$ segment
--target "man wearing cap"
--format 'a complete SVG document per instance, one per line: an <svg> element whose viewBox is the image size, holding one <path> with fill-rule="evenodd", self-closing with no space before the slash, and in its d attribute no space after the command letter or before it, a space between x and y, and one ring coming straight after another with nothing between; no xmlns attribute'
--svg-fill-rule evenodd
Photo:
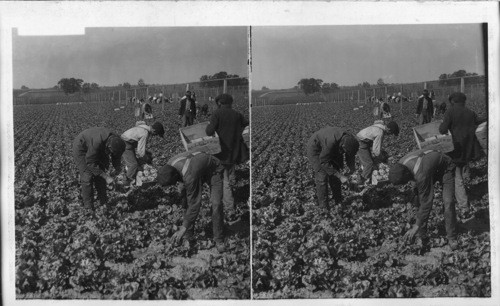
<svg viewBox="0 0 500 306"><path fill-rule="evenodd" d="M429 91L426 89L423 90L423 95L422 95L418 98L416 114L416 118L418 118L419 122L420 125L425 124L431 122L434 112L434 108L432 99L429 96Z"/></svg>
<svg viewBox="0 0 500 306"><path fill-rule="evenodd" d="M422 149L410 153L400 159L398 163L391 167L389 174L389 181L393 184L398 185L402 185L411 181L415 181L415 188L418 195L419 207L416 216L416 222L410 230L404 235L403 240L411 243L416 236L422 242L425 240L427 224L432 207L434 196L434 183L441 180L444 206L444 213L445 225L448 242L452 250L458 248L456 222L457 224L454 196L454 186L455 166L450 157L438 151Z"/></svg>
<svg viewBox="0 0 500 306"><path fill-rule="evenodd" d="M371 178L375 163L374 158L379 162L386 162L388 157L389 156L381 156L381 148L384 136L385 135L392 135L399 136L399 127L396 122L392 121L385 126L382 121L377 121L376 123L362 130L356 135L359 141L359 149L357 154L363 167L362 177L362 181L365 185L369 185L371 182Z"/></svg>
<svg viewBox="0 0 500 306"><path fill-rule="evenodd" d="M120 137L125 141L126 147L123 156L124 161L127 167L127 172L126 174L128 187L132 187L136 180L139 164L137 158L143 158L146 153L146 145L147 141L150 136L158 136L162 138L164 137L164 127L159 121L150 126L145 124L138 125L124 132Z"/></svg>
<svg viewBox="0 0 500 306"><path fill-rule="evenodd" d="M183 223L179 230L172 236L173 242L176 244L180 242L182 238L186 239L192 246L194 243L194 228L196 220L200 211L203 185L206 181L210 187L210 199L212 214L213 236L217 249L221 253L225 251L224 240L224 220L222 200L222 177L223 168L219 160L212 155L200 152L188 153L182 153L170 159L167 164L159 169L157 176L157 183L163 186L168 186L180 183L181 194L187 203L185 209Z"/></svg>
<svg viewBox="0 0 500 306"><path fill-rule="evenodd" d="M196 105L195 101L192 97L191 91L187 91L185 95L180 101L179 116L182 120L182 127L193 125L193 122L196 117Z"/></svg>
<svg viewBox="0 0 500 306"><path fill-rule="evenodd" d="M210 119L210 123L206 128L206 134L210 136L218 134L221 152L215 155L221 162L224 167L224 193L223 198L224 208L227 212L235 209L233 191L235 184L235 165L245 162L249 159L249 151L244 142L242 134L245 127L249 124L248 120L244 118L243 114L236 111L232 108L233 98L230 94L221 94L214 99L219 108L215 110Z"/></svg>
<svg viewBox="0 0 500 306"><path fill-rule="evenodd" d="M307 157L313 168L315 179L318 202L319 206L323 209L329 210L328 195L328 184L332 190L333 198L336 204L340 204L342 200L341 184L348 183L348 177L339 172L344 168L344 156L351 175L355 170L355 156L359 146L358 140L352 135L340 128L327 126L314 133L310 138L307 144Z"/></svg>
<svg viewBox="0 0 500 306"><path fill-rule="evenodd" d="M481 123L478 119L476 113L465 107L466 95L460 92L454 92L449 97L449 101L451 106L444 115L444 119L439 128L440 133L445 134L451 132L454 149L449 155L453 160L456 166L455 181L455 196L460 207L468 208L469 206L467 195L463 181L464 171L470 161L481 156L481 148L476 137L476 131L477 125Z"/></svg>
<svg viewBox="0 0 500 306"><path fill-rule="evenodd" d="M115 170L111 175L118 174L121 170L121 157L125 149L125 143L120 137L114 134L107 129L102 127L93 127L83 131L77 136L73 142L73 157L80 174L81 194L83 199L84 207L90 209L94 208L93 203L94 185L97 191L97 196L101 205L105 205L107 202L106 184L112 184L113 178L105 172L109 167L110 157Z"/></svg>

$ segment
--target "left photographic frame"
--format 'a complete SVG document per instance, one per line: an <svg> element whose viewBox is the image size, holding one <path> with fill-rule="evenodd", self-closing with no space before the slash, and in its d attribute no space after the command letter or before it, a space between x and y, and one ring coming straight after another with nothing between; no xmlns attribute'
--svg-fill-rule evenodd
<svg viewBox="0 0 500 306"><path fill-rule="evenodd" d="M249 124L248 57L248 28L243 26L205 27L88 27L78 35L23 35L16 28L12 29L13 184L14 198L8 209L12 224L12 240L16 299L133 299L150 300L179 299L250 299L250 220L249 216L250 174L248 156L231 157L223 141L238 138L238 147L248 155Z"/></svg>

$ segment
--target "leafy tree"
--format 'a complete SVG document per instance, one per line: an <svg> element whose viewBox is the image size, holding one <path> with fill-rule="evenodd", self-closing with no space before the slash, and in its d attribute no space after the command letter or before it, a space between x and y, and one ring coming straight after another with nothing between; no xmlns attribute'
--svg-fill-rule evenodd
<svg viewBox="0 0 500 306"><path fill-rule="evenodd" d="M223 86L223 79L227 79L227 86L241 86L248 85L248 79L243 77L239 77L238 75L234 74L229 74L224 71L220 72L216 73L212 76L204 75L200 77L200 86L203 87L210 87L210 88Z"/></svg>
<svg viewBox="0 0 500 306"><path fill-rule="evenodd" d="M80 91L82 86L83 81L82 79L68 78L63 78L58 82L59 88L60 88L67 94L71 94Z"/></svg>
<svg viewBox="0 0 500 306"><path fill-rule="evenodd" d="M84 83L82 87L82 91L85 93L89 93L91 90L91 84L89 83Z"/></svg>
<svg viewBox="0 0 500 306"><path fill-rule="evenodd" d="M302 91L307 95L317 92L321 91L323 81L321 79L309 78L310 79L305 78L300 80L297 84Z"/></svg>
<svg viewBox="0 0 500 306"><path fill-rule="evenodd" d="M99 85L96 83L91 83L90 86L93 91L99 90Z"/></svg>
<svg viewBox="0 0 500 306"><path fill-rule="evenodd" d="M141 77L138 81L138 86L141 87L146 87L146 85L143 79Z"/></svg>
<svg viewBox="0 0 500 306"><path fill-rule="evenodd" d="M265 91L263 90L268 90L270 89L265 86L263 86L261 90Z"/></svg>
<svg viewBox="0 0 500 306"><path fill-rule="evenodd" d="M327 83L323 83L321 87L321 92L326 94L330 92L331 90L331 84Z"/></svg>
<svg viewBox="0 0 500 306"><path fill-rule="evenodd" d="M21 90L28 90L29 88L27 86L23 85L21 86Z"/></svg>
<svg viewBox="0 0 500 306"><path fill-rule="evenodd" d="M382 78L379 78L377 81L377 85L380 86L384 86L385 84Z"/></svg>
<svg viewBox="0 0 500 306"><path fill-rule="evenodd" d="M330 89L332 92L335 91L339 89L339 85L336 83L331 83L330 85Z"/></svg>
<svg viewBox="0 0 500 306"><path fill-rule="evenodd" d="M124 82L122 86L126 89L130 89L131 88L131 84L127 82Z"/></svg>

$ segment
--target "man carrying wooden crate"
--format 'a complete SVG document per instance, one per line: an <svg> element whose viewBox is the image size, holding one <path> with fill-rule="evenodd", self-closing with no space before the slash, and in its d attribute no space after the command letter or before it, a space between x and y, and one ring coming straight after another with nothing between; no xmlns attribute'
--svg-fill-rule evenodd
<svg viewBox="0 0 500 306"><path fill-rule="evenodd" d="M456 166L455 181L455 196L460 207L469 208L468 198L464 184L464 177L468 163L482 155L481 148L476 137L476 128L482 121L478 120L476 113L465 107L466 95L460 92L454 92L449 97L449 101L452 106L445 112L444 119L439 128L440 133L445 134L451 132L454 150L448 154L453 160Z"/></svg>
<svg viewBox="0 0 500 306"><path fill-rule="evenodd" d="M416 236L418 239L417 244L424 246L426 243L426 232L427 224L432 207L434 196L434 183L440 180L443 186L442 191L444 206L444 217L448 243L451 249L455 250L458 246L456 225L457 221L454 198L454 189L455 165L450 157L445 154L438 151L422 149L410 153L400 159L398 163L391 167L389 173L389 181L395 185L403 185L411 181L415 181L415 187L418 197L419 207L416 216L416 222L411 229L403 237L403 241L411 243Z"/></svg>
<svg viewBox="0 0 500 306"><path fill-rule="evenodd" d="M219 108L211 115L210 122L205 131L208 136L213 136L216 132L219 137L221 152L215 155L221 162L224 166L224 195L223 197L224 209L228 211L235 211L233 194L235 183L235 165L243 163L249 159L249 151L244 141L242 134L245 127L249 124L248 120L244 118L243 114L236 111L232 108L233 98L230 94L221 94L214 99Z"/></svg>

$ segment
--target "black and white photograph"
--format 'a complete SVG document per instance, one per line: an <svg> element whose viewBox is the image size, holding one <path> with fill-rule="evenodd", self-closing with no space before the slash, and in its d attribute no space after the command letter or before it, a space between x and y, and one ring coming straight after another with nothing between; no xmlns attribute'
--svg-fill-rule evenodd
<svg viewBox="0 0 500 306"><path fill-rule="evenodd" d="M488 109L488 79L485 73L488 26L482 24L371 25L252 27L252 167L253 295L254 299L340 298L491 297L490 230L488 184L487 131Z"/></svg>
<svg viewBox="0 0 500 306"><path fill-rule="evenodd" d="M250 297L249 224L248 108L247 27L198 27L116 28L86 28L84 35L40 36L20 35L13 29L13 113L15 162L14 185L15 191L16 299L246 299Z"/></svg>

